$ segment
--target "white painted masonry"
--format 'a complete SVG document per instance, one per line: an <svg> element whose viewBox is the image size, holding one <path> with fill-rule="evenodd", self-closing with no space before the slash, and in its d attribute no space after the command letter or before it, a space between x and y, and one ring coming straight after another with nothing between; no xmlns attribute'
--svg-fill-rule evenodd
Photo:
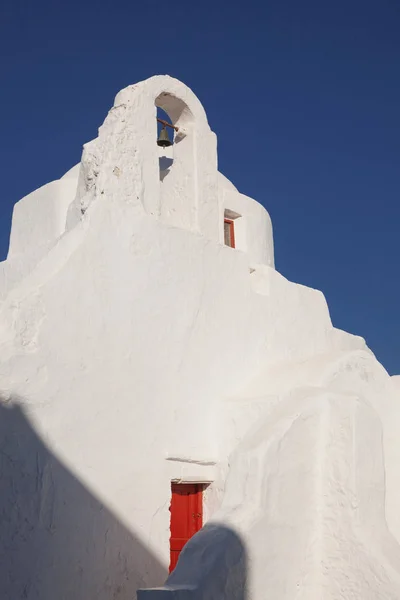
<svg viewBox="0 0 400 600"><path fill-rule="evenodd" d="M217 169L216 140L199 100L184 84L167 76L156 76L120 91L96 139L85 145L81 163L56 182L49 183L18 202L14 209L9 256L0 266L0 434L2 469L0 598L36 600L133 600L136 590L164 583L169 559L169 505L171 480L210 482L204 506L210 524L191 540L166 588L142 593L192 598L195 587L203 598L245 599L239 579L247 575L248 598L284 600L396 599L400 598L400 419L398 378L390 378L361 339L333 328L323 293L288 281L274 269L272 224L266 209L240 192ZM178 128L173 148L161 151L156 144L156 106L163 108ZM235 216L236 249L224 246L223 223L225 211Z"/></svg>

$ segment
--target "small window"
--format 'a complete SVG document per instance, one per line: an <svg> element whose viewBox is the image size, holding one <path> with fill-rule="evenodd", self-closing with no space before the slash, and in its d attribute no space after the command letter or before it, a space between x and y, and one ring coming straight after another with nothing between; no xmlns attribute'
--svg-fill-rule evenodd
<svg viewBox="0 0 400 600"><path fill-rule="evenodd" d="M232 219L230 219L224 218L224 239L225 245L226 245L232 248L235 248L234 222Z"/></svg>

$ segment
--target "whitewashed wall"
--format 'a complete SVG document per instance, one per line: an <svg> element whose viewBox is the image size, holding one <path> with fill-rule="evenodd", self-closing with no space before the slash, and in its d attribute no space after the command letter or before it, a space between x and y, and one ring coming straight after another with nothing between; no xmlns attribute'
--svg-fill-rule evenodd
<svg viewBox="0 0 400 600"><path fill-rule="evenodd" d="M217 172L216 141L198 99L181 83L163 75L122 90L95 140L86 145L80 167L39 195L28 196L15 210L10 257L4 264L0 310L0 383L6 494L0 495L0 507L8 517L1 536L6 550L0 580L1 597L37 599L132 599L137 588L163 583L169 556L169 500L171 478L214 482L207 495L206 514L219 508L219 519L236 528L251 556L256 556L264 538L279 526L296 528L299 516L298 492L308 512L310 529L301 544L321 539L317 515L322 508L334 519L322 499L332 480L314 476L320 450L330 470L335 461L324 430L340 435L336 406L342 418L367 424L360 443L350 434L340 458L362 450L371 427L378 454L383 448L378 432L393 404L390 396L380 401L390 379L366 349L363 340L333 329L322 293L290 282L274 270L272 226L264 207L240 193ZM160 182L159 151L156 145L156 104L165 109L180 131L171 172ZM280 403L290 422L298 419L297 440L284 448L284 475L273 478L279 495L290 489L285 507L270 520L269 475L279 471L280 445L286 438L279 413L268 422L270 411ZM291 574L291 599L298 586L317 596L340 598L335 582L324 584L318 576L318 553L310 552L311 571L305 564ZM223 218L226 208L241 215L237 250L223 246ZM397 590L397 541L392 552L374 555L389 582L385 590ZM278 548L277 565L300 564L304 545L293 545L289 561L290 530ZM264 598L266 553L261 553L251 574L254 598ZM337 474L338 487L328 499L332 506L343 496L350 503L352 491L341 485L342 471ZM297 390L305 386L324 388L320 405ZM270 592L276 598L289 598L282 582L271 579ZM27 232L33 254L45 238L48 251L29 260L29 248L22 243ZM371 472L366 466L361 475L383 480L382 458ZM360 397L367 408L357 411L353 402L341 409L347 395ZM396 474L387 464L388 492L395 498ZM384 508L378 503L378 525L384 533ZM369 596L363 587L364 598L378 598L372 581ZM345 565L348 548L335 551ZM20 263L13 278L15 256L26 257ZM376 526L366 519L365 530L369 535ZM359 575L355 569L352 581L364 576L362 559ZM254 422L263 427L252 441ZM239 521L232 517L231 507L238 507ZM326 427L332 414L336 425ZM270 439L275 451L266 452ZM392 571L385 569L389 554ZM284 403L293 394L289 410ZM324 561L333 558L327 548ZM258 530L253 515L261 519ZM312 585L303 587L312 574Z"/></svg>

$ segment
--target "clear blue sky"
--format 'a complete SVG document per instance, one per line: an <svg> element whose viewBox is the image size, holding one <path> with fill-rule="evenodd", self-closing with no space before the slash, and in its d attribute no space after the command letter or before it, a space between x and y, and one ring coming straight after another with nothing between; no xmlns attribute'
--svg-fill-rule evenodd
<svg viewBox="0 0 400 600"><path fill-rule="evenodd" d="M82 144L93 138L120 88L153 75L169 73L190 85L205 106L211 127L218 134L220 170L243 192L265 204L273 219L277 268L290 279L322 290L326 294L335 326L363 336L390 373L400 372L400 197L400 0L305 0L239 1L141 0L95 1L4 0L0 11L1 133L0 260L6 256L12 207L16 201L39 186L58 177L80 160Z"/></svg>

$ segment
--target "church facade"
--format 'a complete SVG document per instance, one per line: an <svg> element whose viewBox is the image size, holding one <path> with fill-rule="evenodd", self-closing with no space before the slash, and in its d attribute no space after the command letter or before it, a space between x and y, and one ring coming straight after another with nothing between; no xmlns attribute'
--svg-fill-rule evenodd
<svg viewBox="0 0 400 600"><path fill-rule="evenodd" d="M120 91L96 138L85 145L80 165L21 200L14 208L9 255L0 266L0 391L2 555L0 597L9 599L48 600L132 600L140 587L145 595L209 596L285 600L319 598L397 599L400 594L400 440L400 379L388 375L361 338L333 328L323 293L291 282L275 270L272 224L265 207L242 193L217 170L217 143L199 99L182 83L167 76L156 76ZM157 144L157 107L165 111L171 121L163 123Z"/></svg>

